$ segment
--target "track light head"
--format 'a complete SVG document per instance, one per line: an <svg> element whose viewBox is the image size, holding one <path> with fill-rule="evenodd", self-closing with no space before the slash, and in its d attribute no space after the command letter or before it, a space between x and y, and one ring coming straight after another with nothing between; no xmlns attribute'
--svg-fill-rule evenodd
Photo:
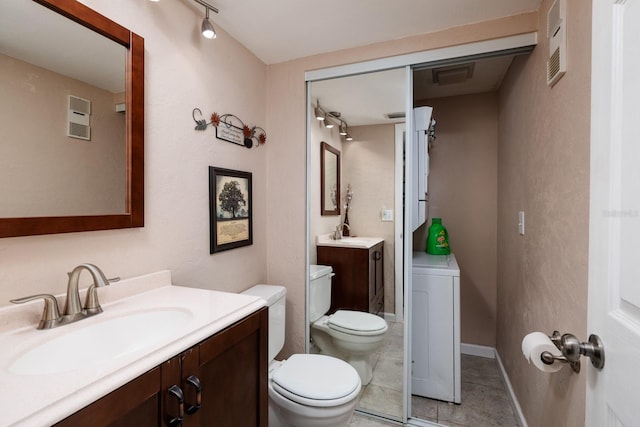
<svg viewBox="0 0 640 427"><path fill-rule="evenodd" d="M314 112L315 116L318 121L324 121L326 117L326 115L322 109L320 108L319 103L319 101L316 107L315 106Z"/></svg>
<svg viewBox="0 0 640 427"><path fill-rule="evenodd" d="M202 22L201 29L202 36L208 39L215 39L217 36L215 30L213 26L209 20L209 8L205 6L206 10L206 16Z"/></svg>
<svg viewBox="0 0 640 427"><path fill-rule="evenodd" d="M347 133L345 137L345 140L348 141L352 141L353 139L351 135Z"/></svg>
<svg viewBox="0 0 640 427"><path fill-rule="evenodd" d="M346 125L342 120L339 126L339 134L342 136L346 136L347 134L347 129Z"/></svg>

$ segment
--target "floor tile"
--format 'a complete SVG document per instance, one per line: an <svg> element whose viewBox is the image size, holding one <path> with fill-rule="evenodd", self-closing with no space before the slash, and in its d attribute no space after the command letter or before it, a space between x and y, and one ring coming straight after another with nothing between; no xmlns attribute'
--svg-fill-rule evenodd
<svg viewBox="0 0 640 427"><path fill-rule="evenodd" d="M384 414L388 414L389 416L401 418L402 414L402 392L378 386L370 383L366 388L359 401L357 407L358 409L370 411L373 413Z"/></svg>
<svg viewBox="0 0 640 427"><path fill-rule="evenodd" d="M426 420L433 421L437 421L438 413L437 411L438 407L438 402L434 400L425 398L418 396L412 396L412 416Z"/></svg>
<svg viewBox="0 0 640 427"><path fill-rule="evenodd" d="M403 361L396 359L386 359L381 356L376 365L376 368L373 373L373 377L370 383L379 386L402 392L403 388L403 374L402 376Z"/></svg>
<svg viewBox="0 0 640 427"><path fill-rule="evenodd" d="M397 424L382 421L365 416L364 415L354 414L348 427L378 427L397 426Z"/></svg>
<svg viewBox="0 0 640 427"><path fill-rule="evenodd" d="M466 355L462 354L461 357L461 369L462 381L467 382L500 388L500 389L504 388L504 382L498 368L497 362L495 359Z"/></svg>
<svg viewBox="0 0 640 427"><path fill-rule="evenodd" d="M458 405L444 402L438 402L438 422L447 423L448 421L467 426L480 427L496 427L500 426L509 427L517 427L518 423L513 412L509 398L505 390L473 383L462 382L462 405Z"/></svg>

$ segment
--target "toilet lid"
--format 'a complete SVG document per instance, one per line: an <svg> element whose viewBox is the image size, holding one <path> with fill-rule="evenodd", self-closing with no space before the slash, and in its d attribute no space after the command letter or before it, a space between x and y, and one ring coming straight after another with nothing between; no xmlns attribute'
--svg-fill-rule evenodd
<svg viewBox="0 0 640 427"><path fill-rule="evenodd" d="M311 354L295 354L285 361L273 375L272 384L275 390L280 394L300 404L323 407L340 405L349 401L357 396L361 387L361 382L356 370L349 364L339 359L330 356Z"/></svg>
<svg viewBox="0 0 640 427"><path fill-rule="evenodd" d="M386 332L388 327L386 321L380 317L373 314L364 312L347 310L339 310L329 317L329 328L353 335L377 335Z"/></svg>

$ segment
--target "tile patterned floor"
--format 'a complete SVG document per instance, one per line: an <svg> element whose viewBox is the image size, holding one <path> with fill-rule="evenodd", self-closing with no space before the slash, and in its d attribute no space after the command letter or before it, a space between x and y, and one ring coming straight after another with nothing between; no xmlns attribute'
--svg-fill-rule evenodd
<svg viewBox="0 0 640 427"><path fill-rule="evenodd" d="M412 410L415 417L453 427L519 427L512 404L495 360L467 355L461 355L462 373L462 404L458 405L424 398L416 396L412 396ZM402 374L403 324L393 323L385 342L373 357L374 370L372 382L363 388L358 405L358 409L373 413L390 415L399 419L402 413ZM349 427L371 426L372 427L398 425L393 423L375 420L362 415L355 414Z"/></svg>

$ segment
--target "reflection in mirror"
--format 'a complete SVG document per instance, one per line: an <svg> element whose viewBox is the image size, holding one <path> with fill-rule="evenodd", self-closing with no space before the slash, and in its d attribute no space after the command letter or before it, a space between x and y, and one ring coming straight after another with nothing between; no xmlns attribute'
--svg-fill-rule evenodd
<svg viewBox="0 0 640 427"><path fill-rule="evenodd" d="M357 201L349 211L351 236L382 239L383 243L379 249L323 247L318 238L334 231L342 221L341 217L321 216L313 204L315 197L310 197L309 252L309 271L321 271L319 265L331 267L333 273L331 298L335 308L357 309L376 318L373 313L383 316L388 328L382 339L374 333L368 336L368 356L373 376L363 388L356 407L358 411L398 421L402 420L404 412L404 386L403 377L404 363L403 312L396 309L396 300L402 308L403 295L396 296L396 292L403 289L402 277L396 279L396 265L402 266L402 255L396 256L396 249L402 250L402 245L396 245L396 224L392 221L380 221L380 208L385 206L396 212L395 218L401 219L401 210L396 210L396 194L401 193L402 180L395 181L397 168L402 168L402 155L397 163L396 148L402 149L402 141L396 142L394 125L404 121L404 117L389 119L384 114L404 112L406 105L406 68L309 82L309 94L310 106L321 98L323 107L330 111L338 111L349 124L348 132L354 138L347 142L337 127L329 128L312 119L309 131L309 145L312 155L323 140L340 150L339 166L342 191L350 184L357 196ZM313 195L320 190L327 193L327 180L311 167L309 188ZM311 353L324 351L314 341L319 335L310 331L315 327L311 326L309 332ZM310 286L307 290L309 297L309 313L317 295ZM366 327L375 327L371 317L364 316ZM347 245L354 240L341 239L341 243ZM318 149L321 158L328 152ZM312 156L313 166L320 164ZM344 192L340 200L344 204ZM327 316L334 312L330 309Z"/></svg>
<svg viewBox="0 0 640 427"><path fill-rule="evenodd" d="M0 4L0 97L0 200L0 237L143 226L143 39L78 2L55 0L3 0Z"/></svg>
<svg viewBox="0 0 640 427"><path fill-rule="evenodd" d="M334 148L325 142L321 142L321 215L340 215L340 151Z"/></svg>

